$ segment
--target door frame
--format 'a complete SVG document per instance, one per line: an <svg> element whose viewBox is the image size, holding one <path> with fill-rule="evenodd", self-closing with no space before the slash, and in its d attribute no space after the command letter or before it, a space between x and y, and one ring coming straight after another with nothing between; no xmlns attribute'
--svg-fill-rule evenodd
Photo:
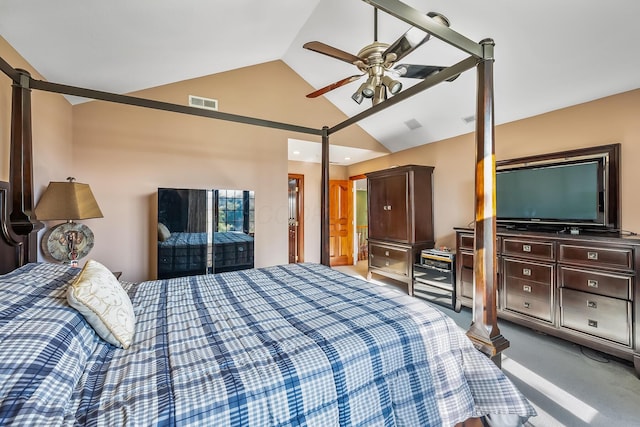
<svg viewBox="0 0 640 427"><path fill-rule="evenodd" d="M357 214L357 198L356 200L357 193L355 183L355 181L362 180L364 179L366 181L367 178L365 174L360 174L358 175L350 176L348 180L352 181L353 197L353 216L352 220L353 234L353 264L357 265L359 258L359 248L358 231L356 222Z"/></svg>
<svg viewBox="0 0 640 427"><path fill-rule="evenodd" d="M298 228L296 243L298 258L296 263L304 262L304 175L302 174L288 173L288 181L295 178L298 187L296 204L297 206ZM290 231L287 228L287 233ZM287 190L288 192L288 185Z"/></svg>

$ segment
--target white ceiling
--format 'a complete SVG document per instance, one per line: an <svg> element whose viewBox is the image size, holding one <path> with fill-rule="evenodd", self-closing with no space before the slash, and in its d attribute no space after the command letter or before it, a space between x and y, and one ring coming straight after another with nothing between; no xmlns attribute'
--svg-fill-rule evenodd
<svg viewBox="0 0 640 427"><path fill-rule="evenodd" d="M377 152L372 150L336 145L329 145L329 163L344 166L368 160L385 155L387 153ZM314 142L295 139L288 139L288 160L316 163L321 163L321 144Z"/></svg>
<svg viewBox="0 0 640 427"><path fill-rule="evenodd" d="M359 0L277 0L261 1L239 0L112 0L1 0L0 5L0 34L49 81L117 93L124 93L274 60L281 59L316 89L359 72L353 65L301 48L305 42L316 40L354 54L373 40L373 7ZM495 39L495 122L501 124L640 87L637 20L640 15L640 0L518 0L457 0L404 0L408 5L425 12L436 11L450 19L452 29L477 42L488 37ZM393 152L473 131L475 125L462 120L475 114L476 74L471 69L453 82L441 84L360 122L361 127ZM435 38L400 61L414 64L451 65L466 56ZM361 82L355 82L331 92L325 96L349 117L369 107L366 99L360 106L350 98ZM378 40L391 43L409 29L406 23L379 12ZM413 131L406 125L409 120L423 125ZM417 80L402 79L405 89Z"/></svg>

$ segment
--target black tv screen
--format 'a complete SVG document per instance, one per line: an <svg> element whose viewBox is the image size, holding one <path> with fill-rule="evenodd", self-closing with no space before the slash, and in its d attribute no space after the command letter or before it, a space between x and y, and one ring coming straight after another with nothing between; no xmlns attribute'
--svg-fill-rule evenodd
<svg viewBox="0 0 640 427"><path fill-rule="evenodd" d="M594 226L606 226L605 210L604 206L605 176L604 162L600 159L591 159L578 162L516 167L496 171L496 202L497 220L502 223L535 223L571 226L587 225Z"/></svg>

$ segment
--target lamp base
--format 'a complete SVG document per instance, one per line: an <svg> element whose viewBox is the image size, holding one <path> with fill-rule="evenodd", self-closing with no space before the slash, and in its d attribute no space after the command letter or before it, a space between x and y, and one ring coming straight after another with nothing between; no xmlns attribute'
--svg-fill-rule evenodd
<svg viewBox="0 0 640 427"><path fill-rule="evenodd" d="M79 259L87 255L94 245L94 236L92 232L86 225L73 222L68 222L59 224L49 229L43 236L41 242L42 249L45 256L59 262L68 263L72 266L77 267Z"/></svg>

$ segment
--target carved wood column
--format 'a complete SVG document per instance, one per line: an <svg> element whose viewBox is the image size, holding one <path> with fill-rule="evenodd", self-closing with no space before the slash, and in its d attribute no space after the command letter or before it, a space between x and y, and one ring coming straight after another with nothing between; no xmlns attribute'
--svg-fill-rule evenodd
<svg viewBox="0 0 640 427"><path fill-rule="evenodd" d="M26 262L36 261L37 255L36 231L42 228L43 224L36 220L33 211L33 176L32 145L31 98L31 90L29 86L30 75L26 70L17 69L19 81L14 81L12 88L11 144L10 165L10 175L9 179L12 203L9 217L12 230L18 235L25 236L21 258Z"/></svg>
<svg viewBox="0 0 640 427"><path fill-rule="evenodd" d="M491 358L499 367L501 363L501 352L509 347L509 343L500 333L497 323L497 271L495 177L494 97L493 92L493 40L487 39L480 42L484 52L482 61L478 65L478 86L476 128L475 227L474 266L474 294L472 323L467 334L477 348Z"/></svg>

